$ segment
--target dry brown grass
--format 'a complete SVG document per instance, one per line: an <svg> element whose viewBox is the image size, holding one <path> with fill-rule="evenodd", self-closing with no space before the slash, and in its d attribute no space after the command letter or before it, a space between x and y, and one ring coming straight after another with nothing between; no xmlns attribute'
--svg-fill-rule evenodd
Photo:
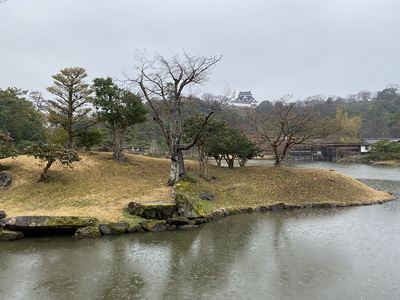
<svg viewBox="0 0 400 300"><path fill-rule="evenodd" d="M205 191L207 190L212 192L218 200L211 207L248 206L270 205L281 202L291 205L302 205L306 203L335 203L339 205L348 205L358 203L360 204L382 200L392 199L392 195L385 192L375 190L354 179L336 172L318 169L288 168L283 167L277 168L266 166L258 166L254 167L247 167L239 169L232 169L212 167L210 172L218 179L205 183L200 181L200 184L192 185L197 192Z"/></svg>
<svg viewBox="0 0 400 300"><path fill-rule="evenodd" d="M81 154L82 161L74 164L73 169L56 164L49 171L50 179L49 183L37 182L41 172L37 161L30 157L20 156L15 159L5 159L1 161L4 168L13 174L13 184L8 188L0 191L0 209L5 210L9 216L25 215L94 216L105 222L119 221L126 219L123 208L131 201L144 202L165 200L172 201L171 188L165 185L169 175L170 160L128 155L129 162L119 163L111 159L110 153L97 153L93 154ZM301 204L307 202L317 203L322 202L335 202L343 205L389 199L389 194L377 191L353 179L335 172L321 170L263 167L250 167L230 169L213 166L209 166L210 176L216 176L215 180L207 181L197 176L197 163L189 161L185 165L189 167L189 176L195 181L191 188L196 192L211 191L217 200L206 205L209 210L225 207L245 207L272 204L282 202L289 204Z"/></svg>
<svg viewBox="0 0 400 300"><path fill-rule="evenodd" d="M49 171L50 180L46 183L37 182L41 172L37 160L26 156L20 156L15 159L8 159L2 160L2 164L13 176L13 184L8 188L0 191L0 208L6 211L8 215L58 215L62 216L75 215L95 216L104 221L117 221L123 219L123 209L130 201L141 202L156 200L165 200L172 201L171 194L171 189L164 184L168 177L168 160L149 158L137 156L128 156L130 161L120 163L113 161L107 153L103 154L81 154L82 161L73 164L73 169L56 164Z"/></svg>

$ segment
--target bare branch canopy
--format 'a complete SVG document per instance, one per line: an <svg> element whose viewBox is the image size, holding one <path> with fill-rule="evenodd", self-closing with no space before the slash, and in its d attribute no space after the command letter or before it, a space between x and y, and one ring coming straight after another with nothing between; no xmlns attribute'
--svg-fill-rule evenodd
<svg viewBox="0 0 400 300"><path fill-rule="evenodd" d="M159 54L155 55L153 60L149 60L143 52L136 51L135 59L138 64L135 68L136 73L134 77L127 77L127 80L138 85L153 114L153 119L157 122L161 129L169 149L171 160L171 173L169 184L172 184L179 180L181 176L185 174L182 150L187 150L195 144L195 140L189 143L183 143L181 139L183 134L182 124L183 120L182 109L185 100L191 97L191 87L205 83L208 79L212 70L218 62L222 59L222 55L214 56L198 56L185 51L180 55L172 52L171 58L167 58ZM204 125L207 122L213 112L212 111L204 117Z"/></svg>

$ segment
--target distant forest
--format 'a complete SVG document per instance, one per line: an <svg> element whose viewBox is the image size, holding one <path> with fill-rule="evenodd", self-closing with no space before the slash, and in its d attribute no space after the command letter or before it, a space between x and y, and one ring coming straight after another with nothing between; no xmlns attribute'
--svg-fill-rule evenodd
<svg viewBox="0 0 400 300"><path fill-rule="evenodd" d="M331 96L327 97L320 95L308 97L301 100L291 99L297 105L312 106L320 119L326 117L335 118L338 109L347 113L349 117L360 117L362 122L358 137L361 139L366 138L391 138L400 137L400 93L398 87L391 85L381 91L375 92L364 90L358 93L344 97ZM0 131L12 137L20 150L29 142L42 141L49 141L50 133L54 129L46 118L46 101L38 91L29 93L15 88L0 90ZM163 153L167 148L159 127L153 120L150 112L147 121L130 127L125 144L126 148L139 152L148 152L151 147L157 147L157 152ZM278 101L271 101L265 100L252 107L235 107L227 101L220 104L213 117L223 120L240 129L251 138L256 138L251 121L247 116L249 110L255 110L259 113L268 113ZM201 98L187 98L184 108L184 115L200 114L208 109ZM104 124L93 121L93 127L103 132L103 139L101 144L96 146L93 150L112 150L112 141L108 130ZM58 135L61 140L62 135Z"/></svg>
<svg viewBox="0 0 400 300"><path fill-rule="evenodd" d="M379 138L400 137L400 95L398 87L390 86L375 93L365 90L358 93L350 95L344 98L331 96L326 98L317 96L307 98L305 102L315 107L315 109L322 118L323 116L334 117L336 108L343 110L348 112L349 116L360 116L362 121L360 134L360 138Z"/></svg>
<svg viewBox="0 0 400 300"><path fill-rule="evenodd" d="M374 93L366 90L344 97L332 96L326 97L322 95L311 96L303 100L290 99L301 106L312 106L320 119L326 117L331 118L335 118L338 109L348 113L348 117L360 117L362 121L359 136L360 139L367 138L393 138L400 137L400 93L398 87L390 86L380 91ZM230 124L240 129L250 137L256 137L251 121L247 116L249 110L255 110L259 113L268 113L278 101L272 101L266 100L259 103L255 106L247 107L237 107L233 106L228 103L220 106L220 109L215 112L214 118L225 120ZM158 128L151 119L145 123L136 125L131 130L130 139L130 143L140 148L150 144L150 140L155 139L162 143L162 140ZM189 114L200 113L205 109L202 105L201 99L192 99L185 107L185 113Z"/></svg>

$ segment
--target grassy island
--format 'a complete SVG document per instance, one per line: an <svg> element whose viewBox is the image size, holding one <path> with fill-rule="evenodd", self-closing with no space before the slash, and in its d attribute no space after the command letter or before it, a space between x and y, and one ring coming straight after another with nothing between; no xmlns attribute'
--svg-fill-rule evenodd
<svg viewBox="0 0 400 300"><path fill-rule="evenodd" d="M172 189L165 184L168 179L170 160L138 156L128 155L128 161L122 163L111 160L111 153L97 153L81 155L82 160L74 165L73 169L56 164L49 172L50 179L48 183L38 182L41 171L37 161L30 157L20 156L15 159L8 158L1 161L2 169L12 174L13 182L11 186L0 191L0 210L4 210L10 217L22 215L87 216L96 217L102 222L110 222L127 221L129 217L123 209L131 201L142 203L154 201L172 201ZM195 193L210 192L215 198L214 202L204 201L204 207L210 211L230 207L240 208L272 205L278 203L303 206L309 203L331 203L342 206L384 201L394 198L389 193L375 190L356 180L336 172L316 169L278 168L263 166L230 169L225 167L209 166L209 174L214 179L206 180L197 176L197 162L187 160L188 173L191 180L191 188Z"/></svg>

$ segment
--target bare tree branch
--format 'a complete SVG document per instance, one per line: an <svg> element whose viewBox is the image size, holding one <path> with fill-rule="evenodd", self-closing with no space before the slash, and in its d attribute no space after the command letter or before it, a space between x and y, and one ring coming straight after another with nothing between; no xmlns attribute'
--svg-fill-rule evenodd
<svg viewBox="0 0 400 300"><path fill-rule="evenodd" d="M259 116L254 112L248 115L253 122L256 132L260 135L263 140L267 142L272 149L275 157L275 165L279 166L291 147L304 143L307 141L320 135L320 129L316 121L316 116L312 108L307 106L301 106L294 102L290 102L291 97L286 97L281 99L283 101L276 102L273 110L270 114Z"/></svg>
<svg viewBox="0 0 400 300"><path fill-rule="evenodd" d="M190 149L195 144L196 139L189 143L185 143L181 142L183 134L183 106L186 99L190 98L190 95L184 95L184 93L190 86L202 84L207 80L212 69L222 58L222 56L196 56L183 50L183 56L173 53L171 58L166 58L160 54L156 54L154 60L150 61L145 57L145 53L137 51L135 57L136 60L139 64L135 67L136 73L135 77L126 76L127 80L138 85L153 114L153 118L160 127L162 131L170 152L171 164L171 173L169 184L176 183L185 172L182 151ZM212 111L204 118L204 123L199 132L198 136L213 113Z"/></svg>

